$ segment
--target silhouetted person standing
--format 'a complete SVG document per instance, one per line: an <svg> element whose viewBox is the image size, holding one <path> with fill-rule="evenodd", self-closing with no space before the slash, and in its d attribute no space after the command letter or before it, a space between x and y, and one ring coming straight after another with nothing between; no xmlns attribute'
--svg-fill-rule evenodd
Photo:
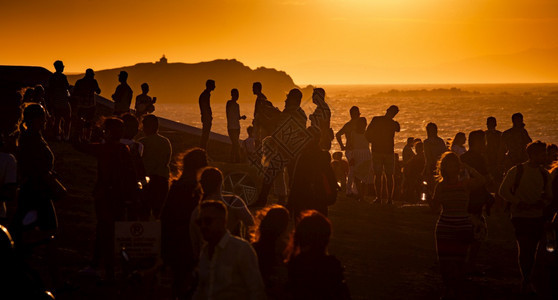
<svg viewBox="0 0 558 300"><path fill-rule="evenodd" d="M152 113L155 109L154 104L155 103L157 98L153 96L153 98L148 95L147 95L149 91L149 86L146 82L141 85L142 93L136 97L135 105L136 115L139 118L148 113Z"/></svg>
<svg viewBox="0 0 558 300"><path fill-rule="evenodd" d="M259 145L264 138L272 134L275 129L275 124L274 120L280 112L267 98L262 92L262 84L259 82L254 82L252 87L253 93L256 97L254 112L253 127L254 125L254 136L258 145Z"/></svg>
<svg viewBox="0 0 558 300"><path fill-rule="evenodd" d="M212 125L212 112L210 104L210 99L211 93L215 88L215 81L210 79L206 81L206 88L199 97L199 106L201 115L202 129L202 133L200 143L200 147L207 150L207 145Z"/></svg>
<svg viewBox="0 0 558 300"><path fill-rule="evenodd" d="M239 93L237 89L231 89L231 100L227 101L226 105L227 127L229 137L231 141L232 146L231 153L231 160L234 164L240 162L240 150L239 137L241 128L240 127L240 120L246 120L246 115L240 115L240 109L239 105L237 101L239 97Z"/></svg>
<svg viewBox="0 0 558 300"><path fill-rule="evenodd" d="M158 133L159 124L158 119L155 115L146 115L142 121L145 137L138 141L144 145L142 160L143 159L146 175L151 179L146 190L145 216L149 216L150 212L156 219L159 219L161 210L168 193L169 185L169 175L170 171L169 166L172 153L172 147L170 141L165 137Z"/></svg>
<svg viewBox="0 0 558 300"><path fill-rule="evenodd" d="M133 95L133 91L127 83L128 73L125 71L121 71L118 76L118 79L120 83L117 87L114 94L112 96L113 101L115 102L114 109L114 115L119 115L130 112L129 111Z"/></svg>
<svg viewBox="0 0 558 300"><path fill-rule="evenodd" d="M331 111L328 104L325 101L325 90L321 88L314 88L312 96L312 100L316 107L313 113L309 117L311 124L310 126L314 127L320 130L320 147L325 150L331 150L331 142L334 136L332 130L330 126L331 115Z"/></svg>
<svg viewBox="0 0 558 300"><path fill-rule="evenodd" d="M371 144L373 165L375 181L375 186L377 198L374 202L381 203L382 187L382 174L386 174L388 204L392 204L393 200L393 177L395 165L394 156L394 137L395 133L400 131L400 127L399 123L393 120L399 111L398 106L392 105L387 110L385 115L373 117L366 131L366 137Z"/></svg>
<svg viewBox="0 0 558 300"><path fill-rule="evenodd" d="M528 160L528 157L526 147L532 141L526 129L523 120L523 115L520 113L516 113L512 115L512 119L513 127L503 132L502 137L502 141L505 155L504 166L506 171L513 166L524 162Z"/></svg>
<svg viewBox="0 0 558 300"><path fill-rule="evenodd" d="M486 146L485 155L489 172L493 176L496 183L500 183L502 179L504 171L503 168L503 161L504 157L502 141L502 132L496 129L497 125L497 121L495 117L488 117L486 125L487 125L487 130L485 131L486 139Z"/></svg>
<svg viewBox="0 0 558 300"><path fill-rule="evenodd" d="M339 145L342 151L345 151L345 155L349 162L349 171L347 179L347 183L346 194L349 195L353 194L354 167L354 163L352 154L353 148L353 140L352 136L357 124L360 117L360 112L358 106L354 106L350 108L350 114L351 120L344 125L335 135ZM345 144L343 143L342 138L343 134L345 137Z"/></svg>
<svg viewBox="0 0 558 300"><path fill-rule="evenodd" d="M431 192L433 191L434 179L434 174L437 167L437 163L443 153L447 151L447 146L443 139L438 136L438 126L434 123L428 123L426 127L427 137L423 143L424 147L425 164L424 171L424 179L428 182L429 188Z"/></svg>
<svg viewBox="0 0 558 300"><path fill-rule="evenodd" d="M89 140L90 136L90 130L95 118L96 110L95 93L99 95L101 91L97 81L94 77L95 75L93 69L87 69L83 78L77 81L73 90L73 95L77 100L77 120L80 128L79 133L82 139Z"/></svg>
<svg viewBox="0 0 558 300"><path fill-rule="evenodd" d="M51 109L54 116L54 134L58 140L69 140L70 129L71 125L71 107L69 101L69 93L70 87L66 75L63 73L64 69L64 65L62 61L58 60L53 63L56 71L49 79L47 86L48 104Z"/></svg>

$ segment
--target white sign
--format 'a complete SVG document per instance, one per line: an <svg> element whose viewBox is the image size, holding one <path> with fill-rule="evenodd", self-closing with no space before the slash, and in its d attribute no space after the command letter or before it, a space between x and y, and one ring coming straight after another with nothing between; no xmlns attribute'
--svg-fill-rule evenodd
<svg viewBox="0 0 558 300"><path fill-rule="evenodd" d="M115 250L118 254L124 248L131 259L154 257L160 257L161 247L161 226L160 222L129 222L115 222Z"/></svg>

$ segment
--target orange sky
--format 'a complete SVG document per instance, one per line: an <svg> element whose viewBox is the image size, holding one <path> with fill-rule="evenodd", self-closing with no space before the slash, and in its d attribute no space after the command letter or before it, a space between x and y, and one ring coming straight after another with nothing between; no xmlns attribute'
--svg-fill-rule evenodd
<svg viewBox="0 0 558 300"><path fill-rule="evenodd" d="M166 0L151 1L131 0L38 0L12 1L0 0L0 64L39 65L52 69L52 61L62 59L67 67L66 72L83 72L85 68L103 69L157 60L164 52L171 62L194 62L212 60L218 58L235 58L254 68L260 66L272 67L286 71L298 83L367 83L367 73L371 69L386 69L388 73L399 68L420 68L482 55L516 53L527 49L558 47L558 1L554 0L264 0Z"/></svg>

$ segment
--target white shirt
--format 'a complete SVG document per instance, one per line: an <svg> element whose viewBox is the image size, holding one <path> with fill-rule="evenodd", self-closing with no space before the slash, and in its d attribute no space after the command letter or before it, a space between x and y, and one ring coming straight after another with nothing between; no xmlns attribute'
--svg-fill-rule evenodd
<svg viewBox="0 0 558 300"><path fill-rule="evenodd" d="M209 257L207 243L202 250L198 266L199 270L199 282L195 293L192 299L208 299L212 300L223 299L265 299L265 289L258 265L257 256L253 248L247 241L233 236L227 231L215 248L213 255L211 259Z"/></svg>

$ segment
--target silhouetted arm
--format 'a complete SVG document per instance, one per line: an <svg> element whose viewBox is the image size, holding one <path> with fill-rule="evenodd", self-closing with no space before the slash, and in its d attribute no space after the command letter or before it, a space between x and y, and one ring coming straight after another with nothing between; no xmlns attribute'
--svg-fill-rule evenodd
<svg viewBox="0 0 558 300"><path fill-rule="evenodd" d="M337 141L340 146L341 150L345 150L345 145L343 144L342 137L346 132L347 128L346 130L347 125L344 125L341 130L338 131L335 136L336 136Z"/></svg>
<svg viewBox="0 0 558 300"><path fill-rule="evenodd" d="M507 173L505 177L500 186L499 192L500 196L506 200L507 201L513 204L517 204L522 201L521 200L521 199L512 193L512 188L514 184L517 172L517 167L512 167Z"/></svg>

